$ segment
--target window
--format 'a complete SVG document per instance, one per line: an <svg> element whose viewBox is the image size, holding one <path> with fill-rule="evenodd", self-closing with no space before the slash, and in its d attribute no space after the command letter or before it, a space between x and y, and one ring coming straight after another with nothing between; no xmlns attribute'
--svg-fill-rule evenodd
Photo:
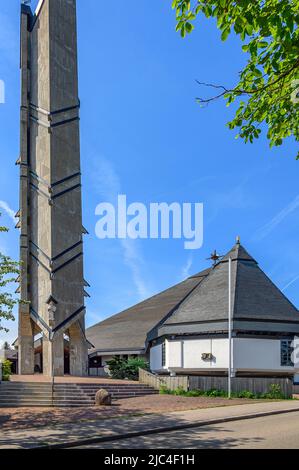
<svg viewBox="0 0 299 470"><path fill-rule="evenodd" d="M102 357L100 356L95 356L93 357L89 357L89 368L101 368L102 366Z"/></svg>
<svg viewBox="0 0 299 470"><path fill-rule="evenodd" d="M162 367L165 367L166 365L166 343L164 343L166 342L162 343Z"/></svg>
<svg viewBox="0 0 299 470"><path fill-rule="evenodd" d="M293 341L291 340L282 340L281 343L281 366L294 366L292 359L293 349L293 345L292 347Z"/></svg>

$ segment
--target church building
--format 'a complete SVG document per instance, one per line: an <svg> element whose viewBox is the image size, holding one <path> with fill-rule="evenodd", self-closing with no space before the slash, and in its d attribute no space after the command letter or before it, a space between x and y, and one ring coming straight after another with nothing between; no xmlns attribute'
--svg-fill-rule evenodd
<svg viewBox="0 0 299 470"><path fill-rule="evenodd" d="M181 283L86 330L87 339L95 346L89 352L90 374L103 375L105 361L115 355L126 357L136 355L148 358L151 371L158 374L226 375L229 365L228 313L229 285L229 260L231 260L231 358L231 365L234 376L293 377L296 371L293 361L293 342L299 333L299 311L272 282L262 270L256 261L238 241L230 251L211 268L192 276Z"/></svg>

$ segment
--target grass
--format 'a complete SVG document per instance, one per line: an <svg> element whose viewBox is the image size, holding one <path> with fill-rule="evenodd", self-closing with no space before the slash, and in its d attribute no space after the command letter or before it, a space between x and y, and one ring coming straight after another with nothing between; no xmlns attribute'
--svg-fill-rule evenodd
<svg viewBox="0 0 299 470"><path fill-rule="evenodd" d="M194 390L186 391L181 387L174 390L167 389L167 387L160 387L160 394L174 395L178 396L191 397L201 397L199 396L208 397L217 397L228 398L228 394L225 390L221 390L213 389L207 391L199 390ZM279 385L271 384L267 393L255 393L245 390L237 393L233 392L231 394L231 398L259 399L270 399L277 400L286 399L286 398L281 391Z"/></svg>

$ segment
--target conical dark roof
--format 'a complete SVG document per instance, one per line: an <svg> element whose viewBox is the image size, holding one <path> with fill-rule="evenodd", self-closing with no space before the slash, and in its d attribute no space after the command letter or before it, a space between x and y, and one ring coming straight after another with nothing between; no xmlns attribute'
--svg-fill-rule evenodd
<svg viewBox="0 0 299 470"><path fill-rule="evenodd" d="M220 262L221 263L226 262L230 257L234 262L235 260L242 261L249 261L253 262L257 264L257 262L247 251L240 243L236 243L230 251L224 256Z"/></svg>
<svg viewBox="0 0 299 470"><path fill-rule="evenodd" d="M205 322L221 320L227 320L228 314L228 259L232 258L232 303L234 320L255 320L299 322L299 313L297 309L274 284L261 269L255 260L241 244L237 243L210 272L210 273L173 313L164 324L167 325L185 323Z"/></svg>
<svg viewBox="0 0 299 470"><path fill-rule="evenodd" d="M210 270L205 270L166 290L103 321L91 327L86 330L86 335L88 339L94 346L96 350L112 351L116 349L144 349L147 333L169 315L190 293L195 287L199 285L208 274Z"/></svg>

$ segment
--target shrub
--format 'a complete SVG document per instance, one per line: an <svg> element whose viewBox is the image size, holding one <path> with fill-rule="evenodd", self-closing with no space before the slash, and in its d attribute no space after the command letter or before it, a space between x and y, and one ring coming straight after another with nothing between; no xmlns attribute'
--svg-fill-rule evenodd
<svg viewBox="0 0 299 470"><path fill-rule="evenodd" d="M204 393L204 392L198 389L199 390L191 390L188 392L188 396L191 397L198 397L203 395Z"/></svg>
<svg viewBox="0 0 299 470"><path fill-rule="evenodd" d="M185 391L183 387L178 387L178 388L174 390L174 395L181 396L183 396L187 394L185 393L189 393Z"/></svg>
<svg viewBox="0 0 299 470"><path fill-rule="evenodd" d="M149 366L148 362L141 358L129 358L125 363L125 373L126 377L124 378L127 378L131 380L138 380L139 376L139 368L146 370L149 370Z"/></svg>
<svg viewBox="0 0 299 470"><path fill-rule="evenodd" d="M225 390L221 390L213 389L207 391L203 391L198 389L196 390L184 391L184 389L180 387L178 389L172 390L168 389L166 385L162 385L160 388L160 394L165 394L181 396L190 397L197 397L201 396L210 397L218 397L227 398L228 394ZM275 384L271 384L268 393L260 394L256 394L252 392L246 390L239 392L235 392L231 394L231 398L257 399L283 399L285 398L281 390L280 386Z"/></svg>
<svg viewBox="0 0 299 470"><path fill-rule="evenodd" d="M160 394L166 394L179 396L192 397L206 396L209 397L221 397L226 396L226 392L221 390L215 390L215 389L208 391L204 392L204 391L198 389L194 390L186 391L181 387L178 388L174 390L171 390L166 387L166 385L162 385L160 388Z"/></svg>
<svg viewBox="0 0 299 470"><path fill-rule="evenodd" d="M8 381L10 380L11 370L12 362L8 360L4 360L2 364L2 380L4 381Z"/></svg>
<svg viewBox="0 0 299 470"><path fill-rule="evenodd" d="M173 390L166 388L168 387L164 384L160 386L160 394L174 395L179 396L189 396L189 394L190 392L185 391L182 387L178 387L178 388Z"/></svg>
<svg viewBox="0 0 299 470"><path fill-rule="evenodd" d="M161 385L159 391L159 393L163 395L167 395L171 394L171 392L165 385Z"/></svg>
<svg viewBox="0 0 299 470"><path fill-rule="evenodd" d="M114 358L107 362L112 378L117 379L121 379L138 380L139 372L139 368L143 369L148 370L149 366L145 360L141 358L135 358L123 359L118 357L114 357Z"/></svg>
<svg viewBox="0 0 299 470"><path fill-rule="evenodd" d="M269 388L269 392L265 395L267 395L267 398L274 399L281 399L285 398L281 390L281 388L279 384L271 384Z"/></svg>
<svg viewBox="0 0 299 470"><path fill-rule="evenodd" d="M223 390L219 390L214 389L204 392L204 395L208 397L227 397L227 392Z"/></svg>
<svg viewBox="0 0 299 470"><path fill-rule="evenodd" d="M241 398L252 399L257 398L257 395L256 395L252 392L244 390L244 391L239 392L239 393L233 395L236 395L236 398Z"/></svg>
<svg viewBox="0 0 299 470"><path fill-rule="evenodd" d="M107 365L109 366L109 371L113 379L122 379L124 378L123 374L124 366L124 360L115 356L109 361L107 361Z"/></svg>

